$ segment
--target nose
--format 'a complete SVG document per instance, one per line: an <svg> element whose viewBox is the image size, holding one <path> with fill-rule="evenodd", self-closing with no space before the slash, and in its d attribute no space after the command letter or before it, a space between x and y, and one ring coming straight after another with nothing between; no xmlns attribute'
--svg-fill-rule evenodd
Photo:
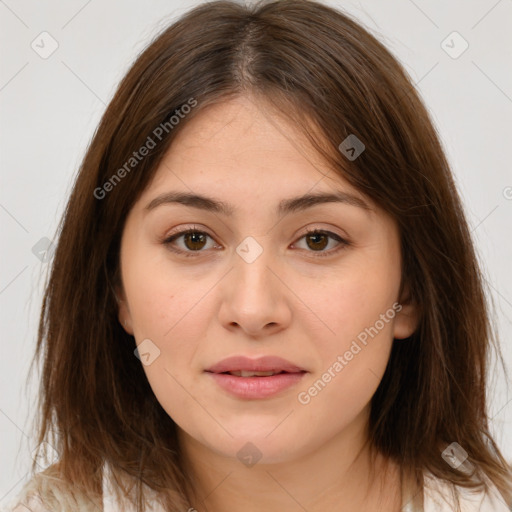
<svg viewBox="0 0 512 512"><path fill-rule="evenodd" d="M291 307L292 293L286 285L279 259L271 256L271 249L266 248L253 261L246 259L238 253L233 253L233 268L222 282L220 291L222 302L219 311L219 319L222 325L229 330L241 329L247 335L258 338L265 337L285 329L290 323L292 315Z"/></svg>

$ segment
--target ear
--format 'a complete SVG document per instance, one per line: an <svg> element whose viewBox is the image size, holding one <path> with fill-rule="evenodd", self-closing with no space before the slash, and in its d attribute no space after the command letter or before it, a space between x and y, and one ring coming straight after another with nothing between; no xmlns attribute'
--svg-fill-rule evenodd
<svg viewBox="0 0 512 512"><path fill-rule="evenodd" d="M118 307L118 318L119 322L128 334L133 335L133 331L131 314L127 303L123 289L119 284L113 287L114 293Z"/></svg>
<svg viewBox="0 0 512 512"><path fill-rule="evenodd" d="M419 306L411 299L408 286L405 286L399 301L400 308L396 308L397 313L394 320L393 335L395 339L404 339L409 337L414 333L418 326L419 322Z"/></svg>

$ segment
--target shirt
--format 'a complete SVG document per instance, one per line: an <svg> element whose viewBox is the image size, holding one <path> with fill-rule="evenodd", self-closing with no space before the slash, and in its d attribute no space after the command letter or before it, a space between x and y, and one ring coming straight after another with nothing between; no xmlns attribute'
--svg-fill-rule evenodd
<svg viewBox="0 0 512 512"><path fill-rule="evenodd" d="M487 493L474 489L470 489L459 486L456 486L459 496L460 506L462 512L508 512L512 511L512 507L509 507L495 485L487 479L489 490ZM428 474L424 474L424 497L423 510L405 506L402 512L452 512L456 510L452 495L451 485L445 481Z"/></svg>
<svg viewBox="0 0 512 512"><path fill-rule="evenodd" d="M50 490L63 511L73 510L79 512L98 512L98 508L90 501L78 498L78 508L70 499L68 494L52 484L48 485L47 478L37 478L42 474L39 473L23 487L20 493L3 512L55 512L54 505L49 504L42 496ZM415 507L409 502L404 507L402 512L453 512L455 508L449 483L425 473L423 511L421 506ZM510 512L511 510L495 486L489 480L490 491L486 493L458 486L461 510L463 512ZM102 512L135 512L135 508L127 502L121 503L117 502L110 486L108 466L104 465L102 487L103 485ZM154 501L150 501L147 512L165 512L165 510ZM148 487L147 489L150 496L155 492Z"/></svg>

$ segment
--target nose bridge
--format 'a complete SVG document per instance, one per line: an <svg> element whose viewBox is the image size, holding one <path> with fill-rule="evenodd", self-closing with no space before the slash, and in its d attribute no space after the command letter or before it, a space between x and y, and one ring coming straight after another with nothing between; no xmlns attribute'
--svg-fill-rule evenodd
<svg viewBox="0 0 512 512"><path fill-rule="evenodd" d="M264 247L261 238L259 243L253 236L248 236L236 247L236 256L234 260L235 270L235 279L239 285L243 294L252 290L259 293L262 292L270 292L272 288L270 272L269 267L272 263L272 251L268 244Z"/></svg>
<svg viewBox="0 0 512 512"><path fill-rule="evenodd" d="M255 335L266 326L270 324L277 328L281 327L289 321L290 313L283 294L285 289L270 269L276 266L276 259L270 247L264 246L253 237L246 237L236 248L236 252L233 256L233 268L229 280L224 289L221 311L221 320L226 326L237 324L248 333Z"/></svg>

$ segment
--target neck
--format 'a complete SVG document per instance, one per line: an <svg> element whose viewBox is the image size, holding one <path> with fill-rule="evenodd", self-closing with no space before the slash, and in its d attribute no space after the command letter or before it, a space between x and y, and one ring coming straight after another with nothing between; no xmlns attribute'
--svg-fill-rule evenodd
<svg viewBox="0 0 512 512"><path fill-rule="evenodd" d="M257 512L264 510L270 512L286 510L292 512L336 510L340 512L385 510L390 512L399 511L401 506L401 494L399 468L379 454L371 454L365 427L367 420L366 414L362 414L360 419L319 446L294 458L290 456L286 461L273 464L257 464L248 468L235 458L222 455L209 449L178 428L179 440L183 457L183 467L194 483L194 488L189 491L193 507L199 512L225 512L242 509L246 512Z"/></svg>

